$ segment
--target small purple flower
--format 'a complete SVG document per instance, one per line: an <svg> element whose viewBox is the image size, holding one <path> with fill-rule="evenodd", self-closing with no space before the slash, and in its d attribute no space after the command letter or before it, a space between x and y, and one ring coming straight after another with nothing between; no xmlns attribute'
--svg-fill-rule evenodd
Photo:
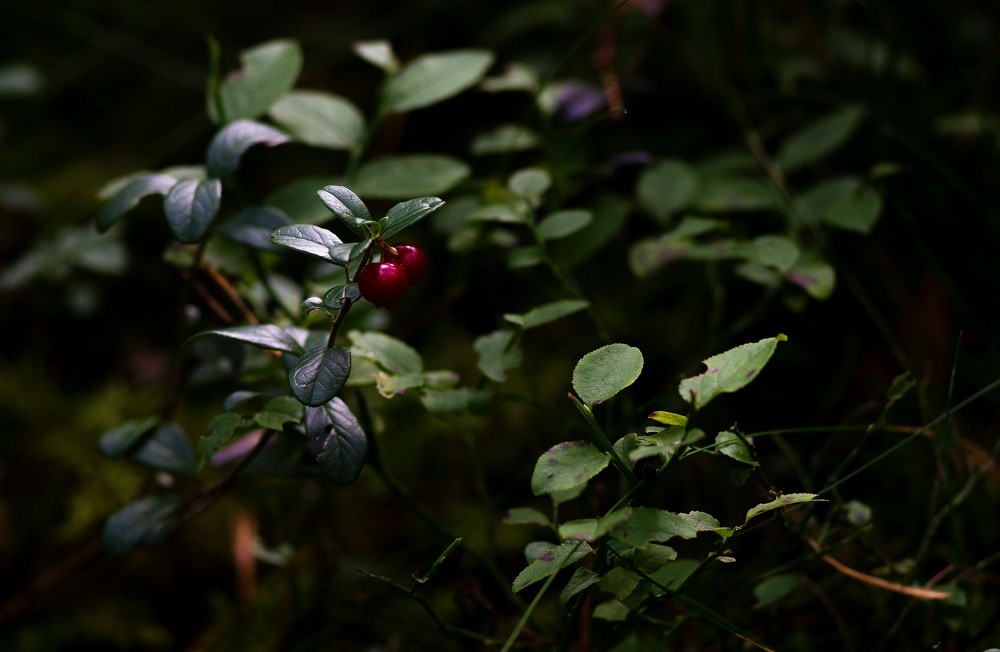
<svg viewBox="0 0 1000 652"><path fill-rule="evenodd" d="M577 122L597 112L607 109L607 99L602 89L580 83L566 83L559 91L555 111L556 120L567 123Z"/></svg>

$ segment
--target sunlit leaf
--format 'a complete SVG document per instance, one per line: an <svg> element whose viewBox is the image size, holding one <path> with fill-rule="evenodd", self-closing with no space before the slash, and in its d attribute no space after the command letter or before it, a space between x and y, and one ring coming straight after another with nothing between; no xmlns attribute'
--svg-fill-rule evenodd
<svg viewBox="0 0 1000 652"><path fill-rule="evenodd" d="M708 358L704 362L707 369L704 373L682 380L679 386L679 393L684 400L692 403L697 410L705 407L712 399L721 394L737 391L751 382L769 361L779 342L786 341L786 336L779 335L773 338L766 338L754 343L745 344Z"/></svg>
<svg viewBox="0 0 1000 652"><path fill-rule="evenodd" d="M541 550L536 552L535 559L517 575L512 585L513 592L517 592L534 583L555 574L560 570L569 566L594 551L588 544L582 541L568 541L558 545L548 544Z"/></svg>
<svg viewBox="0 0 1000 652"><path fill-rule="evenodd" d="M207 231L218 212L221 203L222 185L218 178L199 181L193 179L180 181L173 186L164 198L164 210L169 227L174 235L180 243L191 244L200 241Z"/></svg>
<svg viewBox="0 0 1000 652"><path fill-rule="evenodd" d="M606 401L635 382L643 369L643 356L639 349L623 344L617 343L604 346L583 356L574 369L572 383L574 390L582 402L590 406Z"/></svg>
<svg viewBox="0 0 1000 652"><path fill-rule="evenodd" d="M388 79L383 90L380 109L389 113L403 112L426 107L454 96L478 82L493 62L493 54L483 50L458 50L424 55L406 64Z"/></svg>
<svg viewBox="0 0 1000 652"><path fill-rule="evenodd" d="M302 52L298 43L290 39L268 41L242 52L240 56L242 67L228 75L222 82L219 89L223 111L228 122L244 119L254 119L264 114L275 101L294 87L302 66ZM220 121L214 97L209 96L207 104L208 112L214 122Z"/></svg>
<svg viewBox="0 0 1000 652"><path fill-rule="evenodd" d="M275 121L298 140L309 145L338 150L347 150L354 151L361 147L365 128L364 116L354 104L341 96L319 91L297 90L284 95L271 106L269 112Z"/></svg>
<svg viewBox="0 0 1000 652"><path fill-rule="evenodd" d="M611 454L600 451L586 441L572 441L557 444L540 456L534 468L531 481L532 490L536 496L555 492L571 490L585 484L610 464Z"/></svg>
<svg viewBox="0 0 1000 652"><path fill-rule="evenodd" d="M271 147L285 143L290 140L286 134L268 125L248 120L239 120L229 124L218 132L211 141L206 155L207 171L210 176L222 179L231 175L238 167L240 159L247 150L256 145Z"/></svg>

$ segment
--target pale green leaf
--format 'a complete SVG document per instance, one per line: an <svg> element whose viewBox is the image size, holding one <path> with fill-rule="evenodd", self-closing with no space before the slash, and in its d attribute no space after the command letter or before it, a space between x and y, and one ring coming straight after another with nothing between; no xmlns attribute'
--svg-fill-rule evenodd
<svg viewBox="0 0 1000 652"><path fill-rule="evenodd" d="M623 344L617 343L604 346L583 356L578 362L574 370L572 382L574 390L583 402L590 406L606 401L635 382L643 368L643 356L639 349Z"/></svg>
<svg viewBox="0 0 1000 652"><path fill-rule="evenodd" d="M393 374L398 375L409 373L421 373L423 369L423 361L418 351L401 340L380 332L370 331L365 332L353 330L348 333L348 338L352 344L352 351L355 356L367 358L373 361L382 369Z"/></svg>
<svg viewBox="0 0 1000 652"><path fill-rule="evenodd" d="M754 343L745 344L708 358L703 362L708 369L702 374L682 380L679 386L679 392L683 400L693 403L695 409L702 409L714 398L720 394L734 392L749 384L759 373L770 359L779 342L788 340L783 334L772 338L767 338Z"/></svg>
<svg viewBox="0 0 1000 652"><path fill-rule="evenodd" d="M665 220L687 207L697 195L700 181L697 173L689 164L675 160L666 160L658 163L644 170L638 180L636 191L640 204L660 220Z"/></svg>
<svg viewBox="0 0 1000 652"><path fill-rule="evenodd" d="M276 122L299 141L309 145L337 150L357 151L361 146L365 127L364 116L356 106L343 97L321 91L297 90L284 95L270 107L269 113Z"/></svg>
<svg viewBox="0 0 1000 652"><path fill-rule="evenodd" d="M782 495L771 501L759 504L747 511L744 523L748 522L753 518L761 514L784 507L806 502L824 501L815 497L819 494L807 493L793 493Z"/></svg>
<svg viewBox="0 0 1000 652"><path fill-rule="evenodd" d="M362 196L379 199L404 199L416 196L428 196L444 194L466 179L471 171L468 165L457 159L448 156L432 154L408 154L385 157L365 163L358 171L353 190Z"/></svg>
<svg viewBox="0 0 1000 652"><path fill-rule="evenodd" d="M825 116L793 134L783 142L776 155L776 162L787 173L815 162L829 155L843 145L857 129L865 115L865 110L857 106L849 106Z"/></svg>
<svg viewBox="0 0 1000 652"><path fill-rule="evenodd" d="M549 494L555 492L571 490L585 484L604 469L609 464L611 457L609 453L601 452L586 441L572 441L558 444L549 449L538 459L532 475L531 486L535 495Z"/></svg>
<svg viewBox="0 0 1000 652"><path fill-rule="evenodd" d="M453 51L423 55L404 65L400 70L389 77L383 89L380 109L388 113L397 113L426 107L454 96L478 82L493 62L493 54L484 50L457 50Z"/></svg>
<svg viewBox="0 0 1000 652"><path fill-rule="evenodd" d="M478 354L478 366L485 376L495 382L504 382L506 378L505 371L521 366L522 358L522 352L517 343L517 334L514 330L502 329L474 339L473 348Z"/></svg>
<svg viewBox="0 0 1000 652"><path fill-rule="evenodd" d="M574 299L565 299L542 305L522 314L505 314L503 319L518 326L523 330L534 328L555 321L564 317L587 309L590 305L586 300Z"/></svg>
<svg viewBox="0 0 1000 652"><path fill-rule="evenodd" d="M219 90L226 121L231 122L241 119L255 119L267 112L272 103L293 88L302 67L302 52L298 42L290 39L284 39L266 42L242 52L240 56L242 68L228 75L221 83ZM208 97L208 112L214 122L220 122L214 97Z"/></svg>
<svg viewBox="0 0 1000 652"><path fill-rule="evenodd" d="M560 570L569 566L594 551L588 544L582 541L567 541L559 545L549 544L541 551L536 553L535 558L529 565L518 574L512 585L513 592L517 592L534 583L555 574Z"/></svg>
<svg viewBox="0 0 1000 652"><path fill-rule="evenodd" d="M692 540L699 532L711 531L720 525L717 519L706 513L694 511L682 514L651 508L634 508L630 517L611 531L613 536L631 546L638 548L643 548L653 542L663 542L675 537Z"/></svg>

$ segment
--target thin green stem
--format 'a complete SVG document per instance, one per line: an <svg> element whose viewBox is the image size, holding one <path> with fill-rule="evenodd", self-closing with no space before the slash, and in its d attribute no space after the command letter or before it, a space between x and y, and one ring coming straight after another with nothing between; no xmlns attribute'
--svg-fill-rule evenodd
<svg viewBox="0 0 1000 652"><path fill-rule="evenodd" d="M573 394L569 392L568 396L574 405L587 421L591 428L596 438L600 450L611 455L611 460L620 471L628 478L630 485L634 485L639 481L630 467L623 461L611 444L604 432L596 421L590 408L584 404Z"/></svg>

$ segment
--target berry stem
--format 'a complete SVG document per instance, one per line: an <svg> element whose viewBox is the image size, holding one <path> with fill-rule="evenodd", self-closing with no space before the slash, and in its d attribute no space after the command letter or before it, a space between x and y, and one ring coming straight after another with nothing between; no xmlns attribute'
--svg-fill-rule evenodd
<svg viewBox="0 0 1000 652"><path fill-rule="evenodd" d="M349 297L345 296L341 301L340 307L333 321L327 343L327 348L334 348L339 330L352 306L354 302ZM362 255L361 262L358 268L359 273L370 261L372 256L372 252L376 243L374 240L365 250ZM356 281L357 273L355 273L355 278L351 278L349 272L345 266L345 272L348 277L348 284Z"/></svg>

